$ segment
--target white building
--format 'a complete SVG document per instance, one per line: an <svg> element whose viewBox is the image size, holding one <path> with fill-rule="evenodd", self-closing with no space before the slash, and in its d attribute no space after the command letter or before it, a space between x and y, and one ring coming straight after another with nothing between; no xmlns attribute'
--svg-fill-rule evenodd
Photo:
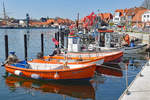
<svg viewBox="0 0 150 100"><path fill-rule="evenodd" d="M120 13L121 12L115 12L114 15L113 20L114 24L119 24L121 20Z"/></svg>
<svg viewBox="0 0 150 100"><path fill-rule="evenodd" d="M142 22L150 22L150 11L146 11L146 12L143 13L145 14L142 14Z"/></svg>
<svg viewBox="0 0 150 100"><path fill-rule="evenodd" d="M23 20L19 20L19 24L21 27L25 27L26 26L26 22Z"/></svg>

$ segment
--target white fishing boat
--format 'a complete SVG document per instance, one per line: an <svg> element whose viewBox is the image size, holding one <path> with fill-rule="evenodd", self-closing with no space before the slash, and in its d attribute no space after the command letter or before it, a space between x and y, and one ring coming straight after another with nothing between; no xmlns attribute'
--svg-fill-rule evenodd
<svg viewBox="0 0 150 100"><path fill-rule="evenodd" d="M139 43L130 42L131 40L128 34L126 34L124 37L123 34L121 34L115 33L110 31L109 33L109 31L105 31L99 30L100 34L103 34L104 38L104 47L100 47L102 51L103 50L113 50L113 48L116 49L120 49L123 53L128 54L140 53L145 52L147 48L147 44ZM127 44L126 46L123 46L122 43L124 41L126 41ZM127 41L125 40L126 36L126 35L127 35L128 41L127 39Z"/></svg>
<svg viewBox="0 0 150 100"><path fill-rule="evenodd" d="M140 53L145 52L147 48L147 44L139 44L137 45L133 46L135 47L124 47L120 49L125 53L128 54Z"/></svg>

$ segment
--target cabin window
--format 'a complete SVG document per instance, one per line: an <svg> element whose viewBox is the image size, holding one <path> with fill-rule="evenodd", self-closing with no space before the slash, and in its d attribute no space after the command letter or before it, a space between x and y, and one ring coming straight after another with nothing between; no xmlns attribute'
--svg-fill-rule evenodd
<svg viewBox="0 0 150 100"><path fill-rule="evenodd" d="M119 18L115 18L115 20L119 20Z"/></svg>
<svg viewBox="0 0 150 100"><path fill-rule="evenodd" d="M77 39L75 39L77 38L73 39L73 44L77 44Z"/></svg>

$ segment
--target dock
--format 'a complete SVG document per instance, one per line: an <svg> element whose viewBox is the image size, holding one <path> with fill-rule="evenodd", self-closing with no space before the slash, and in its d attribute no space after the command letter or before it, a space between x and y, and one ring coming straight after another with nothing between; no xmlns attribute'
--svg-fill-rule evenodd
<svg viewBox="0 0 150 100"><path fill-rule="evenodd" d="M150 100L150 59L143 67L141 71L138 73L136 77L129 86L120 97L118 100Z"/></svg>

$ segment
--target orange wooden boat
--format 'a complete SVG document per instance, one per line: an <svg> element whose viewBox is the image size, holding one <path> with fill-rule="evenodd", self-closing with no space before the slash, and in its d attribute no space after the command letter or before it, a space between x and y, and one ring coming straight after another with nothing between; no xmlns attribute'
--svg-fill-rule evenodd
<svg viewBox="0 0 150 100"><path fill-rule="evenodd" d="M6 71L12 74L20 76L25 77L36 79L40 79L53 80L62 80L67 79L71 80L78 79L76 80L85 79L89 79L93 77L95 69L96 69L96 64L68 64L66 65L55 62L44 61L39 59L34 59L36 60L30 61L27 63L24 61L14 64L8 65L10 64L6 64L5 67Z"/></svg>
<svg viewBox="0 0 150 100"><path fill-rule="evenodd" d="M92 57L88 59L84 59L77 57L72 57L58 56L44 56L44 58L43 60L42 58L43 62L47 62L56 63L56 62L62 64L66 62L66 60L68 64L81 64L92 63L96 63L100 65L103 64L104 60L104 57L99 57L95 58L97 57Z"/></svg>
<svg viewBox="0 0 150 100"><path fill-rule="evenodd" d="M5 81L6 83L9 87L13 87L13 89L22 88L26 90L28 89L33 90L39 91L43 93L53 93L63 95L70 96L75 98L90 99L94 100L95 98L95 92L93 87L91 83L88 81L82 83L82 81L78 83L76 82L72 83L67 81L60 82L46 81L41 81L25 78L27 79L19 77L13 75L9 75L11 76L6 77Z"/></svg>
<svg viewBox="0 0 150 100"><path fill-rule="evenodd" d="M108 62L113 61L123 56L123 52L121 51L113 51L111 52L101 52L93 53L95 52L85 53L87 52L83 53L85 52L79 53L67 53L67 59L76 60L90 60L89 62L95 62L91 60L94 60L97 61L103 59L104 59L104 62ZM44 56L44 59L66 59L65 55L61 54L62 55L48 56Z"/></svg>

